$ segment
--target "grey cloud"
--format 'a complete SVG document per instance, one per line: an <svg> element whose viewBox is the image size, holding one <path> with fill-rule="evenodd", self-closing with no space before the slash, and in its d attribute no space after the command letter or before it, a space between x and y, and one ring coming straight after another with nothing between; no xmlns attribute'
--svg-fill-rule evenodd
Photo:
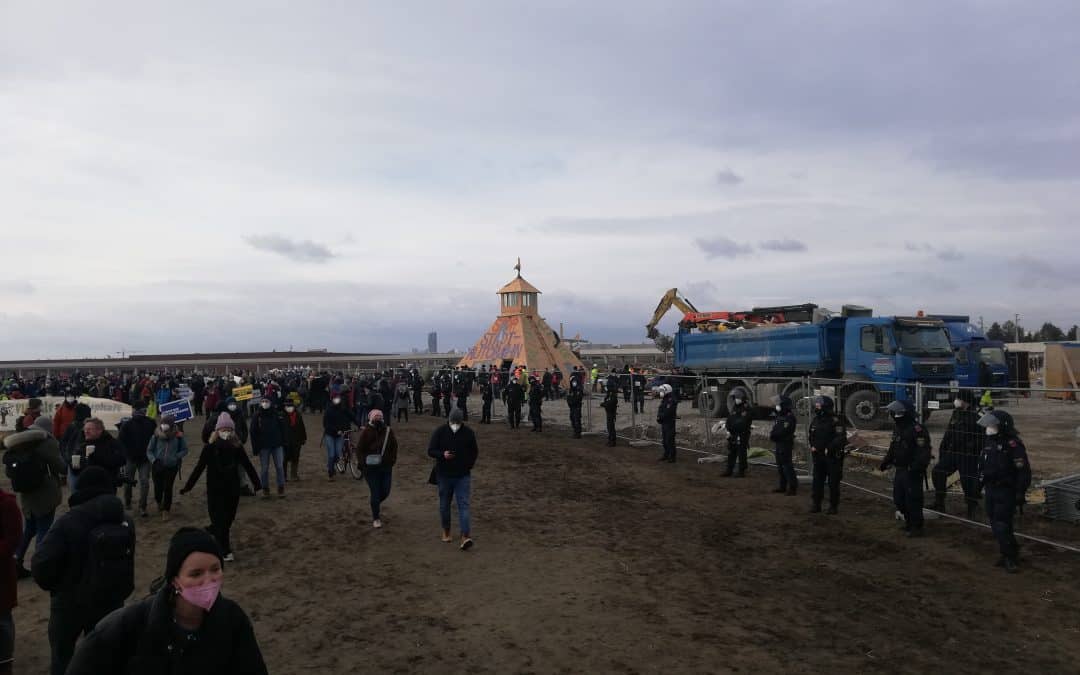
<svg viewBox="0 0 1080 675"><path fill-rule="evenodd" d="M27 281L21 280L15 280L11 281L0 281L0 287L2 287L8 291L20 294L27 295L34 294L37 290L35 285Z"/></svg>
<svg viewBox="0 0 1080 675"><path fill-rule="evenodd" d="M729 238L721 236L717 236L709 239L699 238L695 239L695 243L705 254L708 259L719 257L728 258L735 258L742 255L750 254L753 250L751 246L745 244L741 244Z"/></svg>
<svg viewBox="0 0 1080 675"><path fill-rule="evenodd" d="M763 250L778 252L802 252L808 249L807 245L803 241L788 238L777 240L770 240L759 243L759 248Z"/></svg>
<svg viewBox="0 0 1080 675"><path fill-rule="evenodd" d="M715 179L718 184L727 186L732 185L737 185L743 182L743 178L730 168L725 168L718 171L715 176Z"/></svg>
<svg viewBox="0 0 1080 675"><path fill-rule="evenodd" d="M1006 133L996 132L983 137L969 138L950 137L937 139L915 153L916 157L927 161L940 170L985 174L1008 180L1034 180L1075 179L1080 177L1080 138L1063 135L1056 138L1040 138L1036 139L1011 137Z"/></svg>
<svg viewBox="0 0 1080 675"><path fill-rule="evenodd" d="M955 262L963 259L964 255L953 246L937 247L931 244L924 242L911 242L909 241L904 243L905 250L915 253L931 255L936 259L947 262Z"/></svg>
<svg viewBox="0 0 1080 675"><path fill-rule="evenodd" d="M935 255L940 260L948 262L958 261L964 258L963 254L954 248L950 246L937 251Z"/></svg>
<svg viewBox="0 0 1080 675"><path fill-rule="evenodd" d="M336 256L326 245L308 240L295 240L279 235L252 235L245 238L246 242L257 250L274 253L298 262L323 262Z"/></svg>
<svg viewBox="0 0 1080 675"><path fill-rule="evenodd" d="M908 241L904 243L905 250L912 252L929 252L933 251L933 247L927 243L918 243Z"/></svg>

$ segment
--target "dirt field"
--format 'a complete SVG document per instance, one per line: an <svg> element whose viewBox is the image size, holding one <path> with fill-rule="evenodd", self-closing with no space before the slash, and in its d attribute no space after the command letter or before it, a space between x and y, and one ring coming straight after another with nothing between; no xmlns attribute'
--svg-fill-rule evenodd
<svg viewBox="0 0 1080 675"><path fill-rule="evenodd" d="M1080 556L1026 545L1021 575L1007 576L992 565L996 551L988 532L941 521L930 523L927 539L910 541L900 537L886 502L848 490L838 516L809 515L807 490L795 498L773 495L774 470L754 466L748 479L721 479L718 465L699 465L685 454L677 465L656 464L656 449L606 448L597 436L574 441L564 429L539 435L498 425L477 427L482 453L474 474L473 517L477 547L467 554L440 542L435 489L426 483L430 463L423 451L436 418L422 417L398 428L403 447L381 531L371 529L366 484L346 478L327 483L317 442L304 449L301 481L284 500L245 499L233 533L237 562L227 566L225 592L248 611L272 673L429 672L1007 672L1080 672ZM163 569L166 540L180 524L206 525L202 484L176 506L173 522L141 521L138 561L140 590ZM24 580L17 611L17 673L47 671L47 596ZM309 431L319 427L317 419L307 417Z"/></svg>

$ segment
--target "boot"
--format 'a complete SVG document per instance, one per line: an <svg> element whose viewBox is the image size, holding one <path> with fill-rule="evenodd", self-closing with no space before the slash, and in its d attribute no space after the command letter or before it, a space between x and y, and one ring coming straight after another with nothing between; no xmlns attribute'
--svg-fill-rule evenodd
<svg viewBox="0 0 1080 675"><path fill-rule="evenodd" d="M279 486L277 490L277 495L280 499L285 497L285 487L283 486Z"/></svg>
<svg viewBox="0 0 1080 675"><path fill-rule="evenodd" d="M1016 562L1013 558L1006 557L1003 564L1005 571L1010 574L1015 574L1018 570L1018 566Z"/></svg>
<svg viewBox="0 0 1080 675"><path fill-rule="evenodd" d="M264 487L262 491L262 495L264 498L268 498L271 496L270 491L268 487Z"/></svg>

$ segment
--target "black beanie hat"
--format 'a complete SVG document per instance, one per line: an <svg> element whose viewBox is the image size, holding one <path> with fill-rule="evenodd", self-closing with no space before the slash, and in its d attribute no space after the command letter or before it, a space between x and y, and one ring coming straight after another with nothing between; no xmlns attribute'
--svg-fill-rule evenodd
<svg viewBox="0 0 1080 675"><path fill-rule="evenodd" d="M224 566L223 557L220 546L214 537L203 529L192 527L180 527L172 537L168 548L164 578L167 583L177 576L183 563L191 553L200 552L215 555Z"/></svg>
<svg viewBox="0 0 1080 675"><path fill-rule="evenodd" d="M77 484L77 489L69 496L68 504L73 507L86 502L95 497L106 494L115 494L116 482L104 468L95 465L86 468L79 473Z"/></svg>

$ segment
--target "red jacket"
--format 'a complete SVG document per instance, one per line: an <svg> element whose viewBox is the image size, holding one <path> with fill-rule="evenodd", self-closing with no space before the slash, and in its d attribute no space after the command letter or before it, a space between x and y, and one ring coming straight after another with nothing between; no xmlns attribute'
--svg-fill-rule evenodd
<svg viewBox="0 0 1080 675"><path fill-rule="evenodd" d="M23 516L13 493L0 489L0 612L8 612L17 605L17 581L14 554L21 541L23 530Z"/></svg>
<svg viewBox="0 0 1080 675"><path fill-rule="evenodd" d="M52 434L55 439L63 439L65 433L70 424L75 420L75 404L68 406L65 402L57 408L52 419Z"/></svg>

